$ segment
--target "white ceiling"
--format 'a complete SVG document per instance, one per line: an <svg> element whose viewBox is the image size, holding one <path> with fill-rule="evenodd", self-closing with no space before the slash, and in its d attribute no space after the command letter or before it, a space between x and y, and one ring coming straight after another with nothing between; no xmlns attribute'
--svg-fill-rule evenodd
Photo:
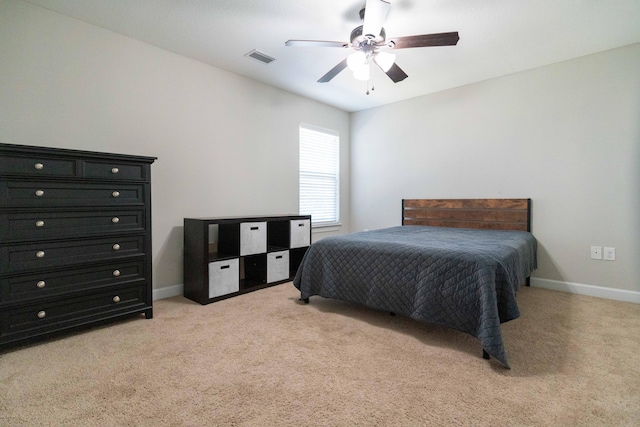
<svg viewBox="0 0 640 427"><path fill-rule="evenodd" d="M461 38L457 46L417 48L398 50L396 62L410 77L395 84L379 70L374 79L375 91L366 96L366 83L356 80L347 69L328 83L317 83L318 79L350 53L348 49L320 47L285 47L285 40L294 39L349 41L350 31L361 24L358 14L366 0L26 0L31 3L240 75L349 111L357 111L631 44L640 42L640 0L388 0L392 5L384 26L388 39L392 37L458 31ZM268 65L244 56L254 48L277 59Z"/></svg>

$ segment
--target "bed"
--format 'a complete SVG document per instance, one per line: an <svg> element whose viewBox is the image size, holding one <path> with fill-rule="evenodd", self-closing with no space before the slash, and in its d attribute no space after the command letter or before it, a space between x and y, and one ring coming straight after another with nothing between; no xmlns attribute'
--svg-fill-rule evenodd
<svg viewBox="0 0 640 427"><path fill-rule="evenodd" d="M481 342L484 358L493 357L505 366L509 367L501 332L501 324L520 316L515 294L537 267L537 241L531 233L531 199L404 199L402 203L402 226L328 237L313 243L305 255L292 283L300 290L302 300L308 303L311 295L343 300L366 305L371 308L407 316L416 320L456 329L474 336Z"/></svg>

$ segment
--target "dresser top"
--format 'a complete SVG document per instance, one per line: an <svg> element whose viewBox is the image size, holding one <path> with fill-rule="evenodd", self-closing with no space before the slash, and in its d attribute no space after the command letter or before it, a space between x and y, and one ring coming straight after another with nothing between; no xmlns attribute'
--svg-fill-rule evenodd
<svg viewBox="0 0 640 427"><path fill-rule="evenodd" d="M9 153L13 154L34 155L47 155L61 157L71 157L96 158L103 159L107 158L152 163L158 158L156 157L122 154L101 152L58 148L48 147L32 146L0 143L0 154L5 154Z"/></svg>

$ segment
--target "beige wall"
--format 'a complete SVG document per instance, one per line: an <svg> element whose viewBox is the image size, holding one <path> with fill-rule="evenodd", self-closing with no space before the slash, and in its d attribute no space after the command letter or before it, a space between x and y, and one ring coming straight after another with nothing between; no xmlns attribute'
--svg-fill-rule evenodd
<svg viewBox="0 0 640 427"><path fill-rule="evenodd" d="M538 281L583 284L640 292L640 123L640 45L635 45L349 115L341 111L16 0L0 0L0 142L136 154L159 157L152 168L154 289L174 288L182 283L182 220L186 217L297 213L297 137L299 122L338 130L342 141L341 228L332 232L356 231L399 224L401 197L531 197L533 201L533 230L540 243ZM591 261L588 254L590 245L616 246L617 261ZM330 233L316 233L314 240Z"/></svg>
<svg viewBox="0 0 640 427"><path fill-rule="evenodd" d="M535 275L540 285L558 282L640 291L640 43L625 47L382 107L352 114L352 150L351 154L352 230L371 229L401 224L401 198L462 198L529 197L533 199L533 231L539 242L539 268ZM616 247L616 261L595 261L590 259L590 245Z"/></svg>
<svg viewBox="0 0 640 427"><path fill-rule="evenodd" d="M298 125L305 123L336 130L341 134L342 182L341 217L344 231L349 228L349 115L345 112L235 75L160 49L16 0L0 0L0 142L124 153L159 157L152 167L154 289L182 285L182 226L184 217L278 214L298 213Z"/></svg>

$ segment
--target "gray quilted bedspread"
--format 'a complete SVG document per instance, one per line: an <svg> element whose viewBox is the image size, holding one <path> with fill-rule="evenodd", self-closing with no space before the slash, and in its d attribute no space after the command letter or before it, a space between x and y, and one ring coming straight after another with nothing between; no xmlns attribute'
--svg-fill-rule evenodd
<svg viewBox="0 0 640 427"><path fill-rule="evenodd" d="M307 252L294 279L294 284L301 292L302 300L315 295L364 304L369 307L405 315L417 320L453 328L478 337L484 350L508 368L508 363L501 333L501 323L517 318L520 314L515 293L537 266L537 242L531 233L519 231L503 231L417 226L399 226L385 229L328 237L313 243Z"/></svg>

